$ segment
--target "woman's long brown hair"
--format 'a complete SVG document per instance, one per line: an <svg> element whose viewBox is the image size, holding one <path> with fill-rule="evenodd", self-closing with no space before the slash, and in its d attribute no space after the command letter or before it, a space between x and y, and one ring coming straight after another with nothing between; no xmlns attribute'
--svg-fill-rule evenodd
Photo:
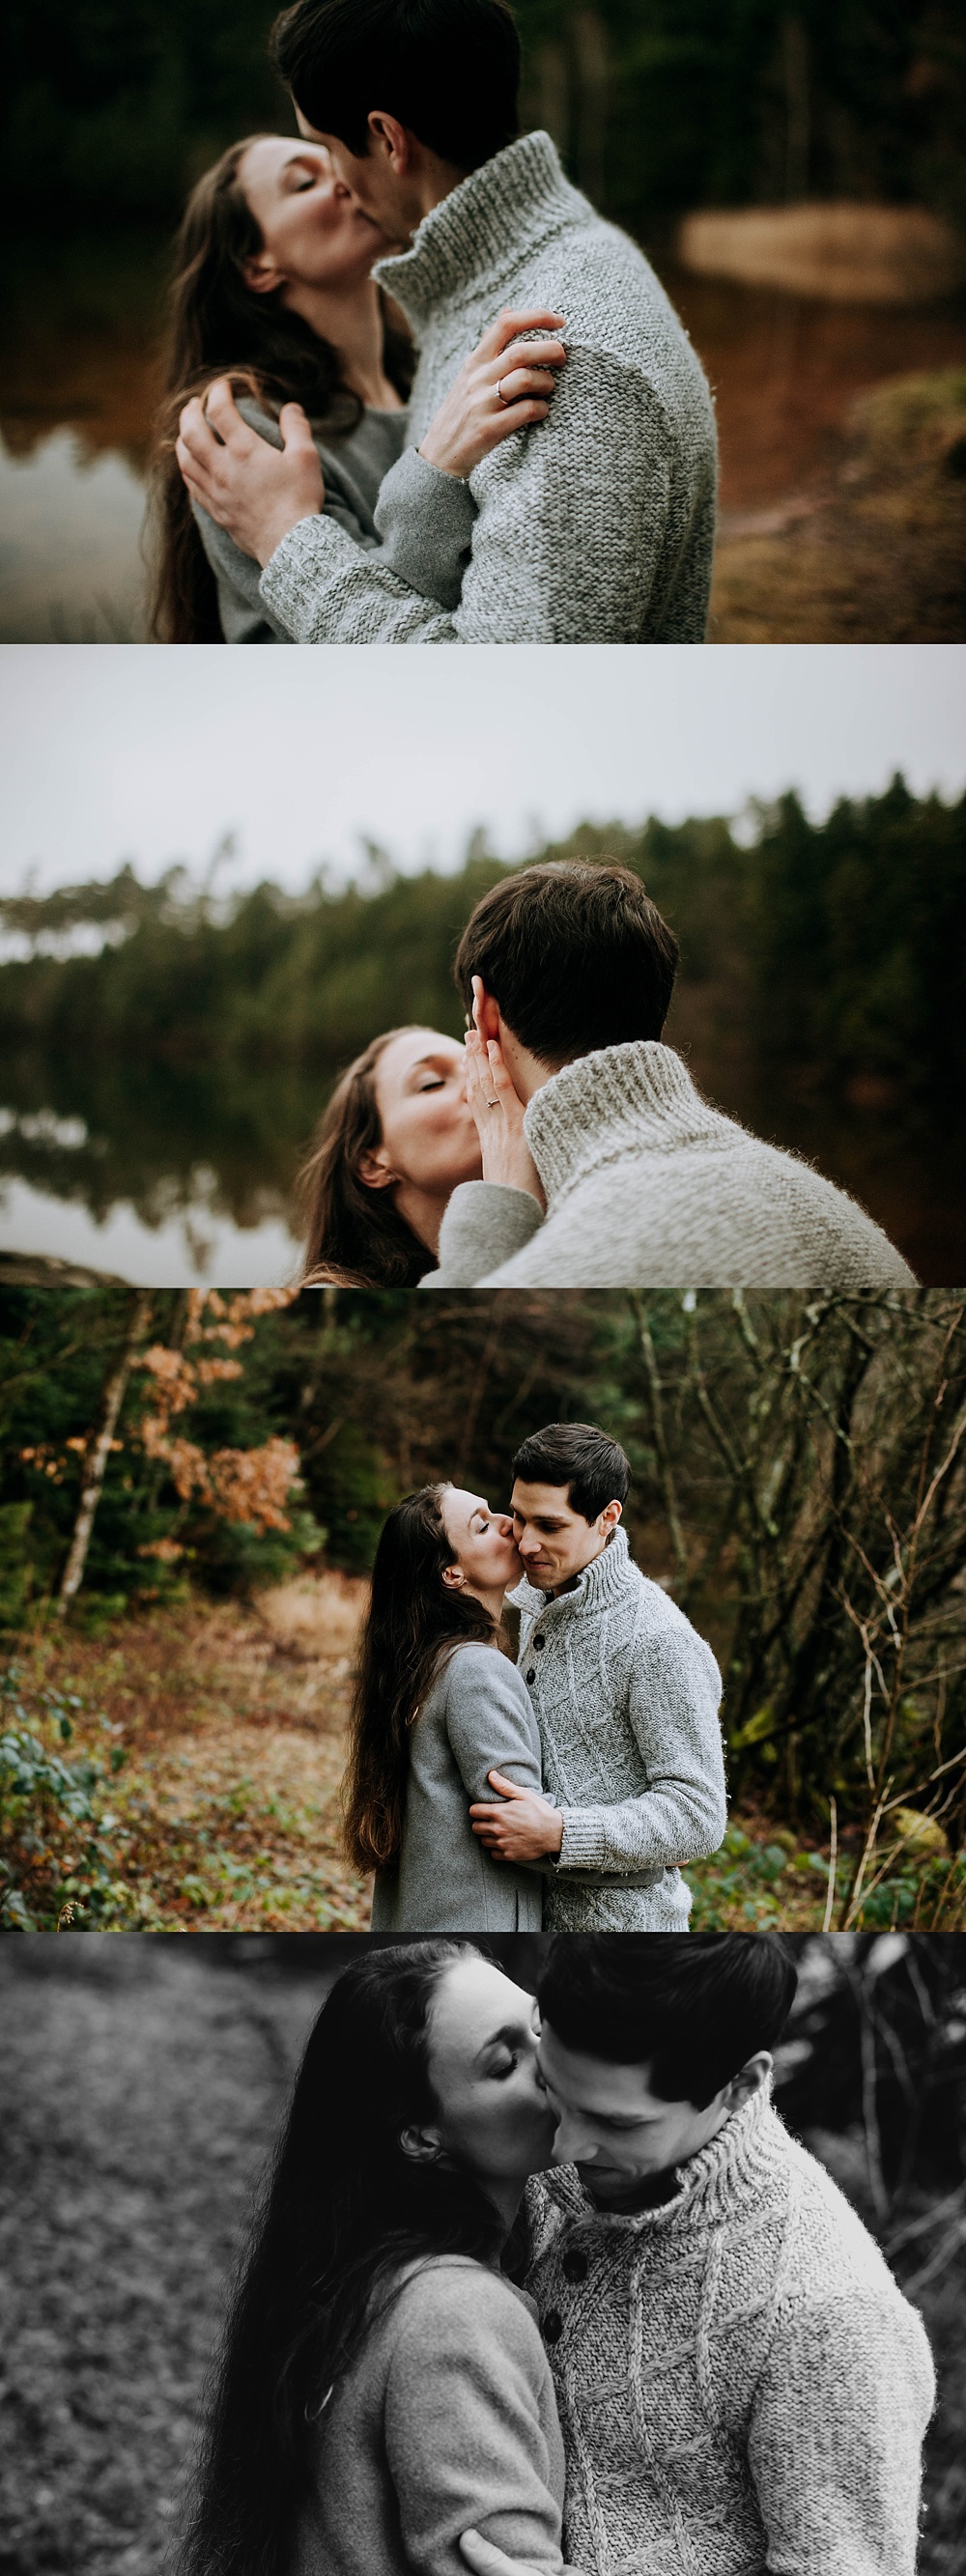
<svg viewBox="0 0 966 2576"><path fill-rule="evenodd" d="M401 1501L389 1514L377 1546L351 1715L349 1757L343 1787L345 1851L359 1873L390 1866L398 1858L402 1837L412 1727L447 1648L473 1640L499 1647L502 1633L483 1604L470 1593L445 1586L442 1572L458 1560L445 1531L442 1510L443 1485L428 1485Z"/></svg>
<svg viewBox="0 0 966 2576"><path fill-rule="evenodd" d="M163 401L156 426L149 503L154 559L151 631L157 640L175 643L222 643L215 577L207 560L174 452L180 411L191 395L203 393L216 376L227 375L235 392L252 393L274 417L286 401L300 401L317 431L333 441L353 430L362 415L363 403L342 381L336 351L281 301L281 293L255 295L244 279L244 264L264 246L262 234L238 179L241 161L259 136L248 136L230 147L196 185L188 202L176 244ZM408 396L415 355L402 319L382 298L385 372L404 400Z"/></svg>
<svg viewBox="0 0 966 2576"><path fill-rule="evenodd" d="M385 1031L351 1064L334 1091L319 1126L312 1152L300 1176L300 1194L307 1224L302 1286L412 1287L435 1265L433 1253L422 1244L394 1207L391 1189L375 1190L363 1182L358 1171L364 1154L379 1147L383 1137L375 1087L376 1068L386 1047L407 1029Z"/></svg>

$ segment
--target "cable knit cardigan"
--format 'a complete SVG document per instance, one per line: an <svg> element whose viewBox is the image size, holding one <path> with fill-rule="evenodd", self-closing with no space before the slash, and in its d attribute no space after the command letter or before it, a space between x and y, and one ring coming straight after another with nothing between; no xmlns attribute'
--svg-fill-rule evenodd
<svg viewBox="0 0 966 2576"><path fill-rule="evenodd" d="M409 409L411 446L385 478L376 515L376 529L390 551L396 515L466 507L471 525L471 552L458 609L448 615L326 516L306 517L284 538L262 574L261 595L271 617L299 641L332 643L699 642L705 634L714 534L717 453L713 409L700 363L652 268L634 243L603 220L565 179L550 136L538 132L518 140L468 177L422 221L409 252L381 263L376 276L409 315L421 351ZM546 420L503 441L472 473L468 490L418 456L418 445L463 361L504 307L563 314L568 357Z"/></svg>
<svg viewBox="0 0 966 2576"><path fill-rule="evenodd" d="M563 1846L545 1881L543 1919L546 1929L686 1930L691 1900L677 1865L711 1853L721 1845L727 1815L719 1709L722 1682L712 1652L674 1602L633 1564L624 1530L618 1529L572 1590L552 1601L524 1579L509 1596L522 1615L519 1661L540 1731L544 1792L564 1813Z"/></svg>
<svg viewBox="0 0 966 2576"><path fill-rule="evenodd" d="M914 2576L922 2441L935 2393L930 2350L920 2318L899 2292L876 2244L822 2167L792 2139L762 2093L733 2113L711 2144L680 2168L677 2196L634 2217L598 2212L572 2166L534 2178L527 2191L534 2254L526 2285L536 2298L554 2378L566 2455L565 2551L567 2559L604 2576L860 2576Z"/></svg>
<svg viewBox="0 0 966 2576"><path fill-rule="evenodd" d="M704 1101L675 1051L657 1041L639 1041L592 1052L566 1066L532 1096L523 1124L547 1202L546 1218L529 1192L484 1182L461 1183L453 1193L442 1222L438 1269L421 1282L422 1287L719 1287L835 1289L909 1288L914 1275L881 1229L857 1203L795 1156L766 1144Z"/></svg>

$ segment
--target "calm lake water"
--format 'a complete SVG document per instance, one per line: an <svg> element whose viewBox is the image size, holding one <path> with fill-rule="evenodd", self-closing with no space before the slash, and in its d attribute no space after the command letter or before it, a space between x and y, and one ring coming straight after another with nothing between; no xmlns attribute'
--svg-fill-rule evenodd
<svg viewBox="0 0 966 2576"><path fill-rule="evenodd" d="M144 575L140 552L144 467L156 399L167 243L156 234L116 234L13 247L7 259L15 279L0 346L0 641L136 641L145 638ZM814 467L856 393L887 376L966 362L966 316L961 307L905 312L832 306L784 294L693 278L662 263L662 272L716 389L722 454L724 528L736 534L790 496Z"/></svg>

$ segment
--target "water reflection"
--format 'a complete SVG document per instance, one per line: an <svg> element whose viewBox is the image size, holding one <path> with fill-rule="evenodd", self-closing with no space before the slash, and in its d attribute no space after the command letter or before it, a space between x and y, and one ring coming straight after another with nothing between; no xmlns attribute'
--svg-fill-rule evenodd
<svg viewBox="0 0 966 2576"><path fill-rule="evenodd" d="M199 1069L97 1065L36 1056L0 1064L0 1068L0 1251L52 1256L142 1284L246 1286L281 1283L294 1274L299 1237L295 1176L329 1083L293 1069L246 1073L233 1063ZM697 1080L721 1106L776 1143L800 1152L863 1203L885 1228L925 1285L942 1285L966 1277L966 1170L958 1136L937 1138L935 1120L902 1096L901 1085L867 1080L830 1099L816 1075L768 1082L743 1051L723 1050L714 1063L690 1042L683 1019L671 1034L686 1047Z"/></svg>
<svg viewBox="0 0 966 2576"><path fill-rule="evenodd" d="M14 279L0 345L0 640L141 640L145 633L144 574L139 549L143 473L158 385L158 356L168 245L157 233L118 233L12 246L6 264ZM849 308L688 275L657 253L657 262L715 386L721 442L723 532L737 536L791 496L814 470L856 393L889 375L966 364L966 313L954 304L914 311Z"/></svg>

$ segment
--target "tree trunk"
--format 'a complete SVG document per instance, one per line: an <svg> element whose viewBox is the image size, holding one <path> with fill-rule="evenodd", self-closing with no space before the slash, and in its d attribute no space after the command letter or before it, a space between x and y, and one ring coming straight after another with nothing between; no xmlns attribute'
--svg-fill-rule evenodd
<svg viewBox="0 0 966 2576"><path fill-rule="evenodd" d="M129 1307L126 1333L120 1354L111 1364L102 1389L98 1420L88 1440L83 1466L80 1499L72 1539L57 1598L57 1615L64 1618L83 1576L95 1516L101 1494L114 1431L139 1340L147 1323L151 1306L150 1292L139 1290L133 1293Z"/></svg>

